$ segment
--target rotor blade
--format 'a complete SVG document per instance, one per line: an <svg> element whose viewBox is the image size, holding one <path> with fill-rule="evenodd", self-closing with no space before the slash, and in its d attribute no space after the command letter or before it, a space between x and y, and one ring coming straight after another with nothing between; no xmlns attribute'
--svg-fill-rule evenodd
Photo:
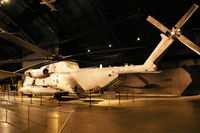
<svg viewBox="0 0 200 133"><path fill-rule="evenodd" d="M16 76L22 76L22 74L18 73L12 72L1 70L0 71L0 79L3 79Z"/></svg>
<svg viewBox="0 0 200 133"><path fill-rule="evenodd" d="M12 59L4 60L0 60L0 64L5 64L18 63L26 62L39 61L46 60L48 59L40 58L37 58L33 59Z"/></svg>
<svg viewBox="0 0 200 133"><path fill-rule="evenodd" d="M191 41L187 38L185 36L181 35L182 36L177 36L178 40L180 41L188 47L195 52L200 55L200 47Z"/></svg>
<svg viewBox="0 0 200 133"><path fill-rule="evenodd" d="M76 54L64 56L62 56L62 59L66 59L72 57L82 56L86 55L99 54L112 52L123 51L129 50L142 49L146 48L146 46L140 46L136 47L132 47L124 48L114 49L99 51L91 52Z"/></svg>
<svg viewBox="0 0 200 133"><path fill-rule="evenodd" d="M52 55L46 51L28 42L24 40L19 37L17 37L17 36L7 32L1 32L0 34L0 38L2 38L6 40L7 40L12 43L23 47L36 53L43 56L47 57L51 57Z"/></svg>
<svg viewBox="0 0 200 133"><path fill-rule="evenodd" d="M29 69L32 69L40 67L51 63L51 61L41 61L43 62L36 63L29 66L23 68L15 71L15 73L21 73Z"/></svg>
<svg viewBox="0 0 200 133"><path fill-rule="evenodd" d="M199 6L197 4L193 4L190 8L185 14L178 22L175 26L176 28L180 29L191 16L196 10Z"/></svg>
<svg viewBox="0 0 200 133"><path fill-rule="evenodd" d="M158 21L152 17L150 16L148 16L146 20L152 24L163 32L166 33L168 31L170 31L168 28Z"/></svg>

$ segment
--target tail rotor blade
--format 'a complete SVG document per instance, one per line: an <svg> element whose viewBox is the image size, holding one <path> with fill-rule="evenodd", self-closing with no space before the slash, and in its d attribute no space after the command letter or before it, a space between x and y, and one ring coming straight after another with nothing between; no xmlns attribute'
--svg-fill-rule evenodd
<svg viewBox="0 0 200 133"><path fill-rule="evenodd" d="M185 14L178 22L175 26L176 28L180 29L191 16L196 10L199 6L197 4L193 4L190 8Z"/></svg>
<svg viewBox="0 0 200 133"><path fill-rule="evenodd" d="M168 31L170 31L168 28L158 21L152 17L150 16L148 16L146 20L150 22L152 24L163 32L166 33Z"/></svg>
<svg viewBox="0 0 200 133"><path fill-rule="evenodd" d="M200 47L191 41L183 35L177 37L180 42L181 42L195 52L199 55L200 55Z"/></svg>

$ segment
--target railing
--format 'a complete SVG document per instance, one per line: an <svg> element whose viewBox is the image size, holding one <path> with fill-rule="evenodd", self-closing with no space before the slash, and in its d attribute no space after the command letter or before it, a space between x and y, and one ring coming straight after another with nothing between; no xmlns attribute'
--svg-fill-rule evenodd
<svg viewBox="0 0 200 133"><path fill-rule="evenodd" d="M16 129L21 129L26 128L34 131L37 132L37 130L43 129L45 132L54 131L59 133L72 132L73 128L72 125L72 115L74 111L72 110L67 111L65 110L58 109L41 106L14 101L6 100L0 100L0 122L7 123L11 125L15 125L13 126L18 128ZM36 130L35 127L39 127Z"/></svg>
<svg viewBox="0 0 200 133"><path fill-rule="evenodd" d="M0 92L0 99L4 99L12 101L16 101L26 103L41 105L49 104L51 103L52 105L53 98L51 98L51 96L48 97L49 98L52 100L46 100L47 97L45 96L44 97L41 92L41 95L37 96L36 98L32 96L29 96L29 97L26 95L22 93L20 93L20 96L17 91L11 91L9 92ZM60 106L61 106L61 102L59 101L55 102L57 104Z"/></svg>
<svg viewBox="0 0 200 133"><path fill-rule="evenodd" d="M73 131L73 118L74 112L73 110L67 111L60 108L62 102L63 106L64 107L67 102L63 102L57 101L57 103L47 100L45 100L42 94L38 97L37 98L29 97L23 95L16 95L19 94L15 91L11 91L13 92L0 92L0 122L2 122L9 123L13 125L13 123L18 125L19 127L19 123L14 122L10 119L13 118L17 117L16 119L23 121L22 124L24 128L25 125L28 129L32 129L33 125L33 124L38 126L36 127L44 128L46 132L51 129L56 132L61 133L72 133ZM95 93L95 94L90 92L86 93L87 98L83 99L80 99L80 102L89 107L96 106L105 106L110 108L112 106L121 106L122 104L127 105L126 102L134 102L138 100L138 96L142 96L138 93L133 92L135 91L121 91L117 92L113 91L106 91L103 93ZM55 121L56 118L56 121L53 125L53 130L50 126L52 125L49 122ZM14 104L13 108L11 108L11 104ZM57 108L52 108L52 106L55 107L59 107ZM84 103L87 102L86 104ZM63 116L61 117L58 116Z"/></svg>
<svg viewBox="0 0 200 133"><path fill-rule="evenodd" d="M123 91L119 92L111 91L106 91L102 94L103 93L94 93L96 94L89 92L84 94L87 95L88 100L87 101L89 102L89 106L91 107L93 103L91 102L95 99L93 98L102 98L109 101L109 104L107 105L111 106L112 101L115 100L115 101L118 100L118 103L119 105L122 104L121 100L130 100L134 101L135 99L135 95L134 91ZM15 91L11 91L9 92L0 92L0 98L16 101L26 102L26 103L43 105L46 104L56 104L51 101L47 100L44 100L45 95L44 97L42 94L39 96L36 97L38 98L33 100L33 97L28 97L23 95L23 93L22 92L21 96L17 96L17 92ZM61 102L60 100L55 103L59 105L57 106L61 106ZM75 95L74 93L73 95Z"/></svg>

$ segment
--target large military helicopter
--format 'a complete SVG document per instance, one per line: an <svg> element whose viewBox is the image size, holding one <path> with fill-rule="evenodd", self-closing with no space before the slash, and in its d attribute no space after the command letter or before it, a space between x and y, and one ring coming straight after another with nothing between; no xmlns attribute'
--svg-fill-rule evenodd
<svg viewBox="0 0 200 133"><path fill-rule="evenodd" d="M23 87L18 90L26 94L30 94L35 95L39 94L48 95L56 95L60 97L61 95L67 93L65 92L80 94L83 92L93 90L97 90L100 88L104 87L117 78L120 74L141 73L155 73L157 69L155 62L157 62L170 45L176 40L178 40L195 52L200 55L200 47L181 34L181 30L180 29L191 16L198 7L199 6L194 3L186 13L171 30L170 30L158 21L149 15L146 20L148 21L159 29L163 32L165 32L161 34L161 40L157 46L145 62L144 64L140 65L130 65L115 67L86 68L79 68L78 63L70 61L62 61L54 62L50 64L43 66L38 69L30 69L24 72L25 78L23 85ZM0 37L9 41L16 44L31 50L36 53L44 56L46 60L60 59L60 60L68 58L72 56L54 56L46 51L14 35L7 32L1 32ZM18 74L14 72L10 75L17 76ZM5 70L0 73L7 73ZM20 60L15 60L11 62L19 61ZM0 61L1 62L7 62L5 61Z"/></svg>

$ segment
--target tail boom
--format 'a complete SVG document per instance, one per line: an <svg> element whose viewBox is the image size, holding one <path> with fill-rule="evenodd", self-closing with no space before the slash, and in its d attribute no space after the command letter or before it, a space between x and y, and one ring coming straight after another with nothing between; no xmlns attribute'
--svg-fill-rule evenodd
<svg viewBox="0 0 200 133"><path fill-rule="evenodd" d="M153 71L150 69L155 69L155 63L158 59L162 58L161 57L164 53L169 47L172 43L174 40L172 37L169 37L163 34L160 34L161 37L161 41L160 42L151 54L144 64L144 68L145 67L147 71Z"/></svg>

